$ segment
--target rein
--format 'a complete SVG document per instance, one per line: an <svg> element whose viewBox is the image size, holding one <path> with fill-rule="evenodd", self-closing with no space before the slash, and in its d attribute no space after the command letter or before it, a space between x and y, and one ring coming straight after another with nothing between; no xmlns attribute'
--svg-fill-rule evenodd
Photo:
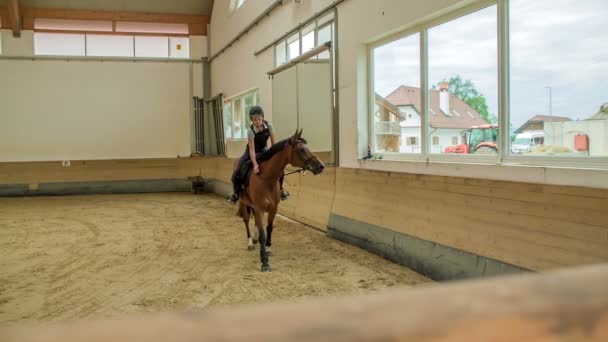
<svg viewBox="0 0 608 342"><path fill-rule="evenodd" d="M310 169L310 167L308 165L303 168L286 173L284 173L284 176L287 176L292 174L297 173L305 174L306 171Z"/></svg>

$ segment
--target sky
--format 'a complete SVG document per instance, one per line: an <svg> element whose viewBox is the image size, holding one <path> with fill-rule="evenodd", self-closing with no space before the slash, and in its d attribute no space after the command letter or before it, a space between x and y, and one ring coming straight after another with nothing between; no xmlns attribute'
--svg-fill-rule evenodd
<svg viewBox="0 0 608 342"><path fill-rule="evenodd" d="M574 120L587 118L596 113L602 103L608 103L608 19L608 0L511 0L510 11L510 61L511 95L510 110L513 129L517 128L534 115L567 116ZM497 9L495 5L429 29L429 84L435 84L456 75L473 82L478 90L486 97L490 113L498 115ZM419 35L415 34L374 49L374 83L376 92L385 97L400 85L420 87ZM552 95L550 107L549 91Z"/></svg>

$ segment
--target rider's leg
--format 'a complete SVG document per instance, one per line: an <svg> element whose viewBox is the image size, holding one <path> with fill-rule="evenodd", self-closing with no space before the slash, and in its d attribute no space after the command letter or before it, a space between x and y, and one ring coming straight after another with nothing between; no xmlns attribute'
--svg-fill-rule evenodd
<svg viewBox="0 0 608 342"><path fill-rule="evenodd" d="M247 150L241 157L238 162L236 167L233 171L232 175L231 180L233 184L233 193L229 196L228 201L234 203L238 200L241 189L241 180L239 177L240 170L243 164L249 160L249 154Z"/></svg>

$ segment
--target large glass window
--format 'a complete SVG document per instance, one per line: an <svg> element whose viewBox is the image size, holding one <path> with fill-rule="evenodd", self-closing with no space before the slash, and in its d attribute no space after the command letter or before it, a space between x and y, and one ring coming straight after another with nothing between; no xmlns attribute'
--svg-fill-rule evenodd
<svg viewBox="0 0 608 342"><path fill-rule="evenodd" d="M603 25L608 14L608 2L600 0L537 0L503 0L508 6L508 22L498 22L498 18L507 17L497 5L472 5L468 11L464 10L422 24L396 40L383 45L373 44L370 48L373 87L370 92L370 142L376 153L394 152L394 144L385 138L391 131L392 118L399 118L402 131L399 153L429 152L429 160L468 160L457 155L491 155L481 160L509 163L582 167L606 167L608 160L608 99L602 83L608 74L608 40ZM427 113L419 113L420 120L428 119L428 127L422 127L427 139L408 125L409 113L404 113L410 103L420 112L420 103L425 94L428 99ZM414 37L426 37L423 51L416 51ZM417 74L427 75L428 87L421 92ZM499 77L502 73L509 77L500 78L504 88L499 87ZM499 61L509 61L509 65L497 65ZM405 114L405 120L391 113ZM504 40L499 39L499 32L505 32ZM409 88L409 93L393 90ZM412 40L410 48L405 47L408 40ZM499 40L504 48L498 51ZM499 110L499 98L504 106Z"/></svg>
<svg viewBox="0 0 608 342"><path fill-rule="evenodd" d="M421 153L421 127L420 88L420 35L417 33L412 35L373 49L374 90L375 94L372 128L373 149L377 152Z"/></svg>
<svg viewBox="0 0 608 342"><path fill-rule="evenodd" d="M559 0L510 0L510 124L509 131L511 136L510 153L517 156L592 157L608 156L608 92L605 87L608 70L608 37L606 29L606 19L608 15L608 3L603 0L581 0L577 1Z"/></svg>
<svg viewBox="0 0 608 342"><path fill-rule="evenodd" d="M224 107L224 120L226 139L247 139L247 130L249 127L250 123L248 114L251 107L259 103L259 97L257 89L225 100Z"/></svg>
<svg viewBox="0 0 608 342"><path fill-rule="evenodd" d="M429 101L429 136L438 137L430 147L430 153L462 155L467 154L490 154L497 155L499 147L497 117L498 110L497 17L497 6L494 5L428 29L428 79L430 88L428 97ZM466 136L466 140L461 144L454 144L459 140L452 137Z"/></svg>

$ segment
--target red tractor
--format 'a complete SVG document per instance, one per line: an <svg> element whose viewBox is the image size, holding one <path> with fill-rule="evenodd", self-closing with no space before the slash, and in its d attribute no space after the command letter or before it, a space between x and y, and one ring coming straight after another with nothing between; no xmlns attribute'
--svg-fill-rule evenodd
<svg viewBox="0 0 608 342"><path fill-rule="evenodd" d="M472 154L497 154L498 150L497 143L499 134L498 125L496 124L488 124L484 125L474 126L466 131L465 135L467 143L453 146L449 146L445 148L445 153Z"/></svg>

